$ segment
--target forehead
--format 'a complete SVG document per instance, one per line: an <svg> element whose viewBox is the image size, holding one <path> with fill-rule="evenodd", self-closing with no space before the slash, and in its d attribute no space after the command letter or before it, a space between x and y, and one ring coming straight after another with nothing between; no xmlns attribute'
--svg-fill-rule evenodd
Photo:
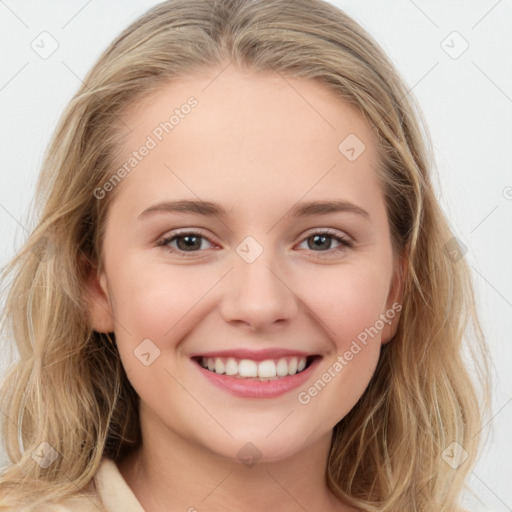
<svg viewBox="0 0 512 512"><path fill-rule="evenodd" d="M142 95L136 103L128 106L123 117L125 140L130 146L136 145L138 136L158 131L159 125L170 121L174 139L192 122L198 137L214 133L217 143L225 141L224 134L229 133L231 141L244 139L248 135L259 135L263 138L267 135L266 141L298 143L305 139L327 139L326 142L335 142L344 135L353 133L371 145L375 141L371 129L355 106L325 84L317 80L292 77L271 71L258 72L237 70L230 66L223 70L198 73L169 82L146 96ZM255 145L248 145L242 149L249 149ZM191 100L196 104L189 108Z"/></svg>
<svg viewBox="0 0 512 512"><path fill-rule="evenodd" d="M316 194L323 196L328 192L347 193L355 201L379 192L375 169L378 164L376 141L373 131L356 108L325 85L315 80L295 78L272 72L239 71L230 66L224 69L197 74L168 83L130 107L123 117L125 125L119 165L126 162L143 146L150 147L121 185L139 191L153 189L150 195L155 196L164 183L173 184L173 189L203 197L211 192L228 199L229 190L237 190L249 201L260 193L288 195L290 200L297 200L307 192L312 200Z"/></svg>

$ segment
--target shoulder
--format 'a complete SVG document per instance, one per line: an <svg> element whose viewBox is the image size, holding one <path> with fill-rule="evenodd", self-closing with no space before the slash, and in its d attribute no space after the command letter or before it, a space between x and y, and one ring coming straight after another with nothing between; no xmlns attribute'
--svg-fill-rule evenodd
<svg viewBox="0 0 512 512"><path fill-rule="evenodd" d="M11 493L12 489L0 489L0 510L3 512L41 512L42 508L46 512L89 512L93 510L96 512L104 512L104 508L101 499L96 490L96 478L93 478L89 484L81 491L57 501L53 500L42 504L23 504L16 502L20 499L13 496L15 493Z"/></svg>
<svg viewBox="0 0 512 512"><path fill-rule="evenodd" d="M7 512L41 512L41 508L43 507L45 512L91 512L92 509L96 512L104 511L103 505L98 497L94 495L78 495L66 498L58 502L54 502L34 505L21 505L17 506L3 505L2 500L4 495L0 493L0 510Z"/></svg>
<svg viewBox="0 0 512 512"><path fill-rule="evenodd" d="M42 512L42 508L46 512L116 512L122 510L129 510L133 512L145 512L120 472L115 461L104 457L89 484L78 493L66 497L60 500L47 503L36 505L28 505L20 507L14 507L8 502L8 498L4 501L0 491L0 510L7 512Z"/></svg>
<svg viewBox="0 0 512 512"><path fill-rule="evenodd" d="M65 499L45 508L43 512L103 512L107 511L111 512L129 509L131 511L144 512L142 508L121 475L114 460L104 457L99 465L94 477L87 488L79 495L70 496ZM33 510L21 511L24 512L41 512L38 508Z"/></svg>
<svg viewBox="0 0 512 512"><path fill-rule="evenodd" d="M93 510L98 512L104 510L101 503L97 497L93 496L74 496L61 501L59 503L45 504L44 509L45 512L90 512ZM40 506L35 508L25 509L21 512L40 512Z"/></svg>

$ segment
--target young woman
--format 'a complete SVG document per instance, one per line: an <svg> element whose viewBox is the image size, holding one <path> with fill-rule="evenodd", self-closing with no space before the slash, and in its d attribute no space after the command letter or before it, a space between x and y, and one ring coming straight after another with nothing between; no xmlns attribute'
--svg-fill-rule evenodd
<svg viewBox="0 0 512 512"><path fill-rule="evenodd" d="M386 56L369 35L342 11L323 1L173 0L155 6L125 30L104 52L65 111L48 150L38 184L39 224L4 273L13 277L4 313L21 357L4 378L2 393L4 443L12 463L0 477L0 510L250 511L285 510L448 512L457 509L460 493L477 453L482 416L476 387L462 359L463 341L472 341L485 388L485 346L476 311L470 274L431 186L431 152L422 136L410 94ZM472 340L463 335L472 326Z"/></svg>

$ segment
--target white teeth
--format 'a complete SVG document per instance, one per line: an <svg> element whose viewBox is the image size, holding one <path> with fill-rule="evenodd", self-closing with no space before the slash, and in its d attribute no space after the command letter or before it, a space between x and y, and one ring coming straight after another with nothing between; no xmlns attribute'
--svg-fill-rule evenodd
<svg viewBox="0 0 512 512"><path fill-rule="evenodd" d="M288 372L292 375L294 375L297 371L297 358L293 357L295 358L292 358L288 365Z"/></svg>
<svg viewBox="0 0 512 512"><path fill-rule="evenodd" d="M260 362L258 365L258 376L261 377L276 377L276 365L274 361L272 360L267 360Z"/></svg>
<svg viewBox="0 0 512 512"><path fill-rule="evenodd" d="M284 376L288 375L288 365L286 361L287 360L283 358L278 361L278 362L276 370L278 376Z"/></svg>
<svg viewBox="0 0 512 512"><path fill-rule="evenodd" d="M241 377L257 377L258 375L257 363L254 361L246 359L240 360L238 372Z"/></svg>
<svg viewBox="0 0 512 512"><path fill-rule="evenodd" d="M215 372L221 374L225 373L225 366L223 362L220 358L216 358L215 363Z"/></svg>
<svg viewBox="0 0 512 512"><path fill-rule="evenodd" d="M238 363L233 358L229 358L227 361L225 369L226 373L226 375L234 375L238 374ZM215 373L219 373L221 372L217 372Z"/></svg>
<svg viewBox="0 0 512 512"><path fill-rule="evenodd" d="M281 358L277 360L270 359L257 362L249 359L237 360L233 358L207 358L203 357L201 360L201 365L209 370L218 374L225 374L229 376L236 376L240 378L254 378L258 377L264 380L272 380L301 372L305 369L307 362L306 357L301 357Z"/></svg>

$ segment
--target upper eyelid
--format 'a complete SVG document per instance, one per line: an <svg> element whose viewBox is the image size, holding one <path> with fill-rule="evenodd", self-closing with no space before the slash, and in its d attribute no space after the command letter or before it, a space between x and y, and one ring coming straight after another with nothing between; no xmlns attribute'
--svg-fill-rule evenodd
<svg viewBox="0 0 512 512"><path fill-rule="evenodd" d="M165 234L158 239L162 241L165 240L169 240L181 236L192 233L200 236L213 242L211 239L212 237L200 228L178 228L173 230L167 234Z"/></svg>
<svg viewBox="0 0 512 512"><path fill-rule="evenodd" d="M349 240L354 241L353 237L344 231L333 228L324 228L321 227L317 228L311 228L305 231L302 235L303 237L309 234L320 233L325 233L334 236L336 235L344 238L348 238Z"/></svg>

